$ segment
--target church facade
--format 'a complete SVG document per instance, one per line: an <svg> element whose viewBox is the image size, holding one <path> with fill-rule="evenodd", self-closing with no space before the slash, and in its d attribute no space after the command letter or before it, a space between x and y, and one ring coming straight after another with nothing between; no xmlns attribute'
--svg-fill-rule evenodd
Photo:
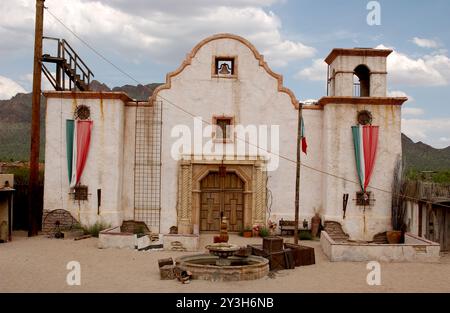
<svg viewBox="0 0 450 313"><path fill-rule="evenodd" d="M221 215L228 218L230 231L239 231L257 224L266 225L268 221L293 220L294 215L296 158L299 102L293 92L284 86L282 76L273 72L262 56L250 42L236 35L218 34L205 39L194 47L177 70L168 74L165 83L156 89L148 101L138 102L119 92L47 92L44 210L65 209L84 225L102 221L116 227L124 220L143 220L154 232L168 233L171 226L177 226L180 233L218 231ZM370 240L377 233L390 229L391 189L394 169L401 154L401 105L408 99L387 97L386 59L391 50L363 49L334 49L325 60L328 65L328 94L316 103L302 106L304 133L308 144L306 153L301 154L300 220L310 220L316 212L325 220L339 221L352 239ZM361 131L361 154L355 149L359 146L356 125ZM371 126L376 127L376 138L366 134ZM348 199L344 216L343 197L347 193Z"/></svg>

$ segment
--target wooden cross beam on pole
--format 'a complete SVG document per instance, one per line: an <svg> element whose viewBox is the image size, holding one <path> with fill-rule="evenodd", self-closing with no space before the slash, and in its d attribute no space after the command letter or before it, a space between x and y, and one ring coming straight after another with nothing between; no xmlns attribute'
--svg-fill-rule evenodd
<svg viewBox="0 0 450 313"><path fill-rule="evenodd" d="M39 174L39 160L40 138L40 96L41 92L42 50L43 24L43 20L44 0L36 0L35 40L34 49L33 78L32 103L31 136L30 159L29 189L28 210L28 217L29 225L28 236L34 236L38 234L38 202L37 198L38 194Z"/></svg>
<svg viewBox="0 0 450 313"><path fill-rule="evenodd" d="M301 142L303 134L302 133L302 103L298 103L298 120L297 143L297 153L296 168L296 172L295 207L295 214L294 237L294 243L298 245L298 234L299 214L299 210L300 196L299 192L300 188L300 182L301 160Z"/></svg>

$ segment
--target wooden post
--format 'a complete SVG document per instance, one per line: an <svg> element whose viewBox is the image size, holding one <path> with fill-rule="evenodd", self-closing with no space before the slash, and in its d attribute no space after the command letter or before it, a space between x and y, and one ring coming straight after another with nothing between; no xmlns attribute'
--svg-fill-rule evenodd
<svg viewBox="0 0 450 313"><path fill-rule="evenodd" d="M296 174L295 207L295 214L294 237L294 243L298 245L298 233L299 213L299 208L300 196L299 192L300 184L301 157L301 147L302 133L301 135L302 129L302 103L299 102L298 111L298 121L297 144L297 151L296 170Z"/></svg>
<svg viewBox="0 0 450 313"><path fill-rule="evenodd" d="M7 195L8 199L8 241L12 241L12 219L13 221L12 214L12 203L13 191L12 191Z"/></svg>
<svg viewBox="0 0 450 313"><path fill-rule="evenodd" d="M32 100L31 142L30 153L29 195L28 212L29 227L28 236L34 236L38 234L38 220L37 203L39 176L39 160L40 138L40 96L41 92L42 50L43 24L43 20L44 0L36 0L35 40L34 55L33 81Z"/></svg>

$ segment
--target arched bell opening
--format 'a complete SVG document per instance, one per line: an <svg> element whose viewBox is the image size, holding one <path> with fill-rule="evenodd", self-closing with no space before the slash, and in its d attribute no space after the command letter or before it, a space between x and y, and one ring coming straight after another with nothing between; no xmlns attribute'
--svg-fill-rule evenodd
<svg viewBox="0 0 450 313"><path fill-rule="evenodd" d="M354 91L353 96L356 97L369 97L370 95L370 69L365 65L362 64L357 66L354 70L353 80L354 86Z"/></svg>

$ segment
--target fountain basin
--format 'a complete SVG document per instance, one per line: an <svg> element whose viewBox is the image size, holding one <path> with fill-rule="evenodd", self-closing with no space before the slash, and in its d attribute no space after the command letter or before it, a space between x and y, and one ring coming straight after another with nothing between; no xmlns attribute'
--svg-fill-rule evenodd
<svg viewBox="0 0 450 313"><path fill-rule="evenodd" d="M229 258L235 253L240 250L240 246L226 243L214 243L216 244L212 244L205 247L210 253L211 254L216 256L219 257L216 262L216 265L221 266L227 266L231 265L231 260L227 258Z"/></svg>
<svg viewBox="0 0 450 313"><path fill-rule="evenodd" d="M191 272L193 279L197 279L215 281L229 281L252 280L259 279L266 276L269 272L269 261L262 257L252 255L246 258L232 256L227 258L231 265L218 266L216 264L220 257L210 254L186 255L177 259L176 260L176 265L182 269Z"/></svg>

